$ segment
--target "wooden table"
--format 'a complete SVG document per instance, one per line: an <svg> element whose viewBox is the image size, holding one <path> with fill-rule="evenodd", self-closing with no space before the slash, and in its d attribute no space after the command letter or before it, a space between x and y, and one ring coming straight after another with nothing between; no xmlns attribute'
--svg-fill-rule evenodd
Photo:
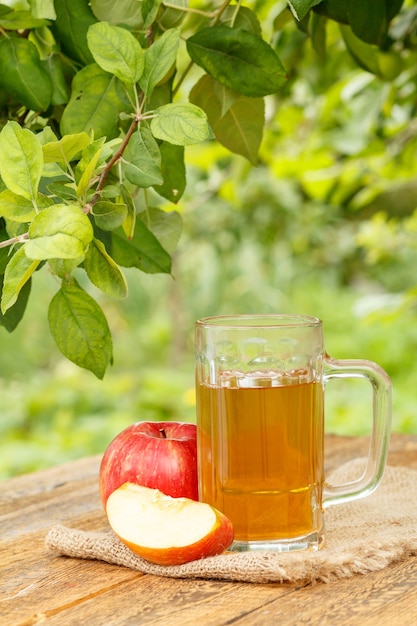
<svg viewBox="0 0 417 626"><path fill-rule="evenodd" d="M0 626L60 625L117 626L122 624L164 626L252 626L320 624L333 626L356 625L416 626L417 622L417 558L412 558L375 573L326 584L309 585L232 583L207 580L181 580L145 575L125 568L98 562L55 556L45 549L44 540L49 527L58 523L86 530L105 530L107 523L100 505L97 482L99 457L91 457L0 483ZM328 436L326 442L326 457L329 470L348 460L365 454L369 440ZM417 436L392 435L389 463L417 468Z"/></svg>

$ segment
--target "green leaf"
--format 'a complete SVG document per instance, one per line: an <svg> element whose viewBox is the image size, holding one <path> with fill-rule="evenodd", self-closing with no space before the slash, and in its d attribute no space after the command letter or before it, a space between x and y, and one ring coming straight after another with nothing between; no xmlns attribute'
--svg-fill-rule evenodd
<svg viewBox="0 0 417 626"><path fill-rule="evenodd" d="M248 98L243 96L234 102L225 115L220 117L215 123L213 119L213 129L218 141L232 152L243 156L252 164L256 166L258 163L258 153L262 140L265 117L265 106L262 98Z"/></svg>
<svg viewBox="0 0 417 626"><path fill-rule="evenodd" d="M0 111L5 111L8 105L8 101L9 99L7 91L5 90L1 84L0 85Z"/></svg>
<svg viewBox="0 0 417 626"><path fill-rule="evenodd" d="M262 98L231 97L226 93L228 89L215 81L210 76L206 75L199 80L190 93L190 100L205 110L212 128L218 141L232 152L240 154L249 160L253 165L257 164L258 151L261 143L264 124L264 102ZM225 101L229 101L230 105L223 111Z"/></svg>
<svg viewBox="0 0 417 626"><path fill-rule="evenodd" d="M190 103L171 103L158 108L154 113L155 117L151 121L151 131L156 138L167 141L175 145L179 145L183 146L190 145L203 141L212 137L211 131L204 111L198 107Z"/></svg>
<svg viewBox="0 0 417 626"><path fill-rule="evenodd" d="M92 212L96 223L99 228L105 231L115 230L116 229L123 224L127 214L127 208L125 204L110 202L112 201L100 201L94 204Z"/></svg>
<svg viewBox="0 0 417 626"><path fill-rule="evenodd" d="M315 6L321 2L321 0L287 0L290 8L297 20L301 21L307 14L311 8Z"/></svg>
<svg viewBox="0 0 417 626"><path fill-rule="evenodd" d="M62 55L58 54L58 50L56 42L49 28L46 25L36 29L31 29L27 34L28 39L35 45L38 51L41 60L45 60L48 56L53 55L59 56L59 58L62 58Z"/></svg>
<svg viewBox="0 0 417 626"><path fill-rule="evenodd" d="M0 326L2 326L9 332L13 332L23 317L25 312L31 290L31 279L29 279L20 290L18 297L14 305L9 308L4 314L0 310ZM0 275L0 293L3 289L4 277Z"/></svg>
<svg viewBox="0 0 417 626"><path fill-rule="evenodd" d="M362 41L352 33L350 26L340 25L340 29L347 48L360 67L375 74L378 74L378 66L376 54L376 48Z"/></svg>
<svg viewBox="0 0 417 626"><path fill-rule="evenodd" d="M1 310L3 314L15 304L18 298L20 291L30 278L39 265L40 261L29 259L25 253L25 243L11 258L6 267L1 300Z"/></svg>
<svg viewBox="0 0 417 626"><path fill-rule="evenodd" d="M88 249L84 262L84 267L91 282L110 297L118 299L127 297L128 291L127 281L119 267L107 252L102 242L94 238Z"/></svg>
<svg viewBox="0 0 417 626"><path fill-rule="evenodd" d="M93 178L101 155L102 149L102 140L98 140L98 142L93 142L96 148L95 152L91 157L88 162L79 180L77 187L77 196L81 198L85 195L91 184ZM98 147L95 145L98 144Z"/></svg>
<svg viewBox="0 0 417 626"><path fill-rule="evenodd" d="M147 30L153 23L156 19L162 3L162 0L143 0L141 4L141 12L144 22L143 26L143 30Z"/></svg>
<svg viewBox="0 0 417 626"><path fill-rule="evenodd" d="M29 258L43 260L55 258L66 259L77 259L84 256L87 248L93 237L93 231L90 221L80 208L72 205L54 205L41 211L35 218L29 228L29 239L25 245L26 254Z"/></svg>
<svg viewBox="0 0 417 626"><path fill-rule="evenodd" d="M125 219L122 225L124 232L128 239L132 239L134 232L136 220L136 209L134 203L133 198L130 192L122 182L120 185L120 191L122 199L126 206L127 212Z"/></svg>
<svg viewBox="0 0 417 626"><path fill-rule="evenodd" d="M90 9L89 3L84 0L54 0L54 5L56 12L56 19L52 26L52 30L56 38L60 43L63 51L69 57L86 65L92 62L93 58L87 43L87 34L89 27L97 21Z"/></svg>
<svg viewBox="0 0 417 626"><path fill-rule="evenodd" d="M43 154L45 163L54 162L61 163L66 165L72 161L85 147L91 143L91 137L85 132L66 135L59 140L48 142L42 145Z"/></svg>
<svg viewBox="0 0 417 626"><path fill-rule="evenodd" d="M177 247L182 231L182 219L180 214L176 211L165 211L152 207L147 210L140 212L137 217L147 226L156 237L165 250L170 254L173 254Z"/></svg>
<svg viewBox="0 0 417 626"><path fill-rule="evenodd" d="M31 11L21 10L16 10L14 11L10 11L6 14L0 17L0 26L6 30L13 31L17 31L27 29L33 29L41 27L49 23L43 19L37 19L32 15Z"/></svg>
<svg viewBox="0 0 417 626"><path fill-rule="evenodd" d="M180 31L176 29L171 29L167 31L158 39L145 51L144 66L144 70L139 83L146 96L149 96L157 85L170 71L176 60L178 50L180 35Z"/></svg>
<svg viewBox="0 0 417 626"><path fill-rule="evenodd" d="M385 80L389 81L393 81L401 73L404 68L403 61L401 54L393 50L385 52L378 50L377 57L377 61L379 69L379 75Z"/></svg>
<svg viewBox="0 0 417 626"><path fill-rule="evenodd" d="M47 185L47 189L50 194L54 195L62 200L73 201L77 200L77 196L75 187L73 183L67 183L64 181L54 181Z"/></svg>
<svg viewBox="0 0 417 626"><path fill-rule="evenodd" d="M117 0L117 3L113 0L91 0L90 5L95 16L102 21L107 21L113 24L122 24L132 30L136 31L143 30L144 23L141 9L143 4L137 0Z"/></svg>
<svg viewBox="0 0 417 626"><path fill-rule="evenodd" d="M230 28L224 25L219 25L202 29L187 40L187 49L192 60L218 81L237 92L250 97L260 97L277 92L286 83L287 75L278 57L272 48L259 36L241 29Z"/></svg>
<svg viewBox="0 0 417 626"><path fill-rule="evenodd" d="M47 143L53 142L57 142L58 138L54 131L52 130L51 126L44 126L42 129L37 132L36 137L41 146L48 144Z"/></svg>
<svg viewBox="0 0 417 626"><path fill-rule="evenodd" d="M15 121L8 121L0 133L0 175L7 187L15 194L20 195L29 200L35 200L37 195L39 182L42 174L43 164L42 148L35 136L31 131L21 128Z"/></svg>
<svg viewBox="0 0 417 626"><path fill-rule="evenodd" d="M359 66L385 80L392 80L402 71L402 62L399 56L392 52L386 53L381 51L377 46L369 44L357 37L349 26L340 25L339 27L348 50Z"/></svg>
<svg viewBox="0 0 417 626"><path fill-rule="evenodd" d="M168 142L162 142L160 146L160 152L162 160L162 172L163 184L153 186L156 192L171 202L176 203L180 200L185 190L186 184L186 172L184 156L184 147L174 145Z"/></svg>
<svg viewBox="0 0 417 626"><path fill-rule="evenodd" d="M314 7L314 11L318 13L336 21L343 24L349 24L349 0L324 0Z"/></svg>
<svg viewBox="0 0 417 626"><path fill-rule="evenodd" d="M149 187L153 185L162 183L161 168L161 156L159 146L147 127L141 127L131 137L123 155L123 170L129 182L139 187Z"/></svg>
<svg viewBox="0 0 417 626"><path fill-rule="evenodd" d="M47 58L41 61L42 65L46 70L50 77L52 85L51 105L62 105L67 103L69 98L69 91L66 80L64 67L59 55L55 54L50 54Z"/></svg>
<svg viewBox="0 0 417 626"><path fill-rule="evenodd" d="M247 7L241 6L237 9L236 5L229 5L221 16L221 22L229 27L240 28L242 29L260 36L262 35L262 28L260 24L258 15L252 10Z"/></svg>
<svg viewBox="0 0 417 626"><path fill-rule="evenodd" d="M97 64L91 64L79 71L73 80L71 98L63 113L61 123L61 135L84 132L89 133L94 130L94 137L102 137L113 138L119 135L119 114L123 111L129 111L131 107L124 92L120 87L119 81L112 75L104 71Z"/></svg>
<svg viewBox="0 0 417 626"><path fill-rule="evenodd" d="M84 186L84 192L86 191L93 176L96 171L101 165L106 156L105 151L105 137L100 137L100 138L90 143L83 149L81 158L77 164L75 170L75 179L81 187L79 188L80 193ZM80 182L83 178L83 183Z"/></svg>
<svg viewBox="0 0 417 626"><path fill-rule="evenodd" d="M29 40L11 34L7 37L0 38L0 83L7 91L9 95L29 109L35 111L45 111L50 105L52 94L52 83L49 75L41 62L37 48Z"/></svg>
<svg viewBox="0 0 417 626"><path fill-rule="evenodd" d="M388 23L386 12L385 0L349 0L349 20L353 33L360 39L370 44L378 45L382 43L387 31Z"/></svg>
<svg viewBox="0 0 417 626"><path fill-rule="evenodd" d="M326 29L327 19L323 16L316 13L313 13L311 21L311 38L312 46L314 50L317 54L320 60L324 61L326 57Z"/></svg>
<svg viewBox="0 0 417 626"><path fill-rule="evenodd" d="M89 47L96 62L102 69L116 76L123 82L129 84L135 84L141 77L144 67L144 52L140 45L133 35L124 28L110 24L107 22L98 22L90 27L88 32L87 39Z"/></svg>
<svg viewBox="0 0 417 626"><path fill-rule="evenodd" d="M10 258L10 247L2 247L0 250L0 275L3 275ZM0 242L8 240L10 236L5 226L5 221L2 219L0 219Z"/></svg>
<svg viewBox="0 0 417 626"><path fill-rule="evenodd" d="M155 236L141 220L136 220L135 232L132 239L127 239L123 230L113 231L111 239L111 255L116 263L125 267L136 267L141 270L148 273L171 273L171 257L163 247Z"/></svg>
<svg viewBox="0 0 417 626"><path fill-rule="evenodd" d="M56 20L56 14L54 6L54 0L28 0L30 6L32 11L33 16L38 19Z"/></svg>
<svg viewBox="0 0 417 626"><path fill-rule="evenodd" d="M36 215L36 211L33 202L8 190L6 190L0 193L0 216L18 223L24 223L32 221ZM53 201L49 198L38 193L36 200L36 205L38 209L41 209L53 205Z"/></svg>
<svg viewBox="0 0 417 626"><path fill-rule="evenodd" d="M61 288L54 296L49 306L48 317L51 333L58 347L65 357L77 365L90 371L99 379L103 378L108 365L112 363L112 358L113 349L111 336L107 321L102 310L94 299L81 288L74 279L69 283L63 280Z"/></svg>
<svg viewBox="0 0 417 626"><path fill-rule="evenodd" d="M404 2L404 0L385 0L385 6L386 10L387 20L390 21L399 13L402 6Z"/></svg>
<svg viewBox="0 0 417 626"><path fill-rule="evenodd" d="M7 218L16 222L29 222L35 217L36 213L33 202L19 195L15 194L8 189L0 193L0 216Z"/></svg>
<svg viewBox="0 0 417 626"><path fill-rule="evenodd" d="M83 263L85 257L83 256L73 259L59 259L53 258L48 261L49 268L52 273L64 279L68 279L71 275L74 270Z"/></svg>
<svg viewBox="0 0 417 626"><path fill-rule="evenodd" d="M161 10L158 16L158 25L164 30L166 30L179 27L182 23L186 14L186 10L189 4L189 0L170 0L169 7L165 7L163 3L162 4ZM181 7L178 9L174 8L176 7Z"/></svg>

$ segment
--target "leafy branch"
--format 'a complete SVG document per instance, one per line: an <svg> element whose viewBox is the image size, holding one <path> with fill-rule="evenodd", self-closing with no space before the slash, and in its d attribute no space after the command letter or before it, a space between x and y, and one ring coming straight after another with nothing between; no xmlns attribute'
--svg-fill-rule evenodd
<svg viewBox="0 0 417 626"><path fill-rule="evenodd" d="M176 210L166 210L168 202L176 206L186 187L185 150L190 145L215 139L233 153L256 166L265 124L265 98L285 90L289 77L272 43L264 38L258 15L249 7L227 0L210 3L204 10L186 5L182 0L151 0L140 5L140 11L130 2L109 3L105 0L31 0L26 10L0 5L0 256L1 301L0 324L12 331L23 317L34 273L46 267L61 285L48 307L49 325L57 346L67 358L101 378L112 361L112 338L103 310L84 286L87 281L110 297L125 298L128 291L123 269L133 267L148 273L172 273L171 258L181 235L181 217ZM324 52L326 23L338 22L345 46L361 66L385 79L396 74L388 60L396 56L388 26L402 7L402 0L375 0L363 8L363 0L289 0L281 16L284 24L292 12L301 31L310 37L315 51ZM183 93L186 82L194 80L188 94ZM145 195L153 197L149 206L142 201Z"/></svg>

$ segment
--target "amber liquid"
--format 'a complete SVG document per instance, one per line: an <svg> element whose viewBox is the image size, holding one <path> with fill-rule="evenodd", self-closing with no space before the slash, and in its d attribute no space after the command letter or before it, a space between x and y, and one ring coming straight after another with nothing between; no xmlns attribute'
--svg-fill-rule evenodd
<svg viewBox="0 0 417 626"><path fill-rule="evenodd" d="M211 504L226 514L233 523L236 541L263 541L286 540L321 531L321 505L323 474L323 387L318 382L300 382L293 378L291 384L277 384L263 380L261 386L239 386L239 381L220 387L201 383L197 389L199 470L200 474L200 499Z"/></svg>

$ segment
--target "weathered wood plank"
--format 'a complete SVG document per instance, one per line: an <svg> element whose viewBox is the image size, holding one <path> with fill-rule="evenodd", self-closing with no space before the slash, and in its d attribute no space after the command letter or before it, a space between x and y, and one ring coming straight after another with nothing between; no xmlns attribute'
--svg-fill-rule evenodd
<svg viewBox="0 0 417 626"><path fill-rule="evenodd" d="M264 626L268 624L284 624L288 626L296 626L300 624L338 626L358 624L362 626L392 626L396 625L407 626L415 626L417 613L417 559L411 559L405 562L368 575L350 578L327 584L320 584L298 589L296 593L287 595L274 601L264 610L257 611L238 622L239 626Z"/></svg>
<svg viewBox="0 0 417 626"><path fill-rule="evenodd" d="M261 585L170 579L148 576L126 569L98 562L57 557L46 552L44 541L48 529L56 522L83 529L104 530L108 525L100 502L98 488L98 472L100 457L92 457L0 483L0 626L27 626L41 624L65 626L85 623L92 626L132 624L150 624L154 626L223 626L231 624L242 626L269 626L278 622L290 626L304 624L382 626L399 623L403 626L414 626L417 613L417 560L413 558L376 573L339 581L328 585L303 586L289 585ZM366 454L369 439L362 438L327 436L326 441L326 461L329 472L350 459ZM393 435L390 447L389 464L417 467L417 436Z"/></svg>
<svg viewBox="0 0 417 626"><path fill-rule="evenodd" d="M41 616L58 615L68 607L75 606L82 604L90 598L95 598L122 585L127 582L141 578L141 574L128 569L92 561L84 561L80 563L75 559L55 558L41 558L30 563L28 569L22 569L21 581L10 580L3 586L0 604L0 626L11 626L23 624L36 624L41 620ZM4 576L8 575L11 570L5 569ZM21 562L18 564L25 568L25 564ZM81 620L77 623L88 623Z"/></svg>
<svg viewBox="0 0 417 626"><path fill-rule="evenodd" d="M97 597L86 597L82 603L68 607L63 606L61 610L53 615L49 613L48 626L75 625L83 623L93 626L109 625L114 626L131 625L174 626L220 626L233 623L239 624L241 619L256 610L261 610L272 601L295 591L290 586L237 584L232 582L228 584L215 581L187 581L145 576L141 579L130 581L107 590L100 597L100 614L97 613Z"/></svg>
<svg viewBox="0 0 417 626"><path fill-rule="evenodd" d="M70 486L75 482L79 484L87 483L93 485L98 486L98 478L99 466L101 455L97 456L81 458L81 459L64 464L62 466L54 467L37 472L16 477L0 482L0 516L3 517L7 512L16 510L16 502L22 503L22 498L27 506L32 502L39 502L39 496Z"/></svg>

